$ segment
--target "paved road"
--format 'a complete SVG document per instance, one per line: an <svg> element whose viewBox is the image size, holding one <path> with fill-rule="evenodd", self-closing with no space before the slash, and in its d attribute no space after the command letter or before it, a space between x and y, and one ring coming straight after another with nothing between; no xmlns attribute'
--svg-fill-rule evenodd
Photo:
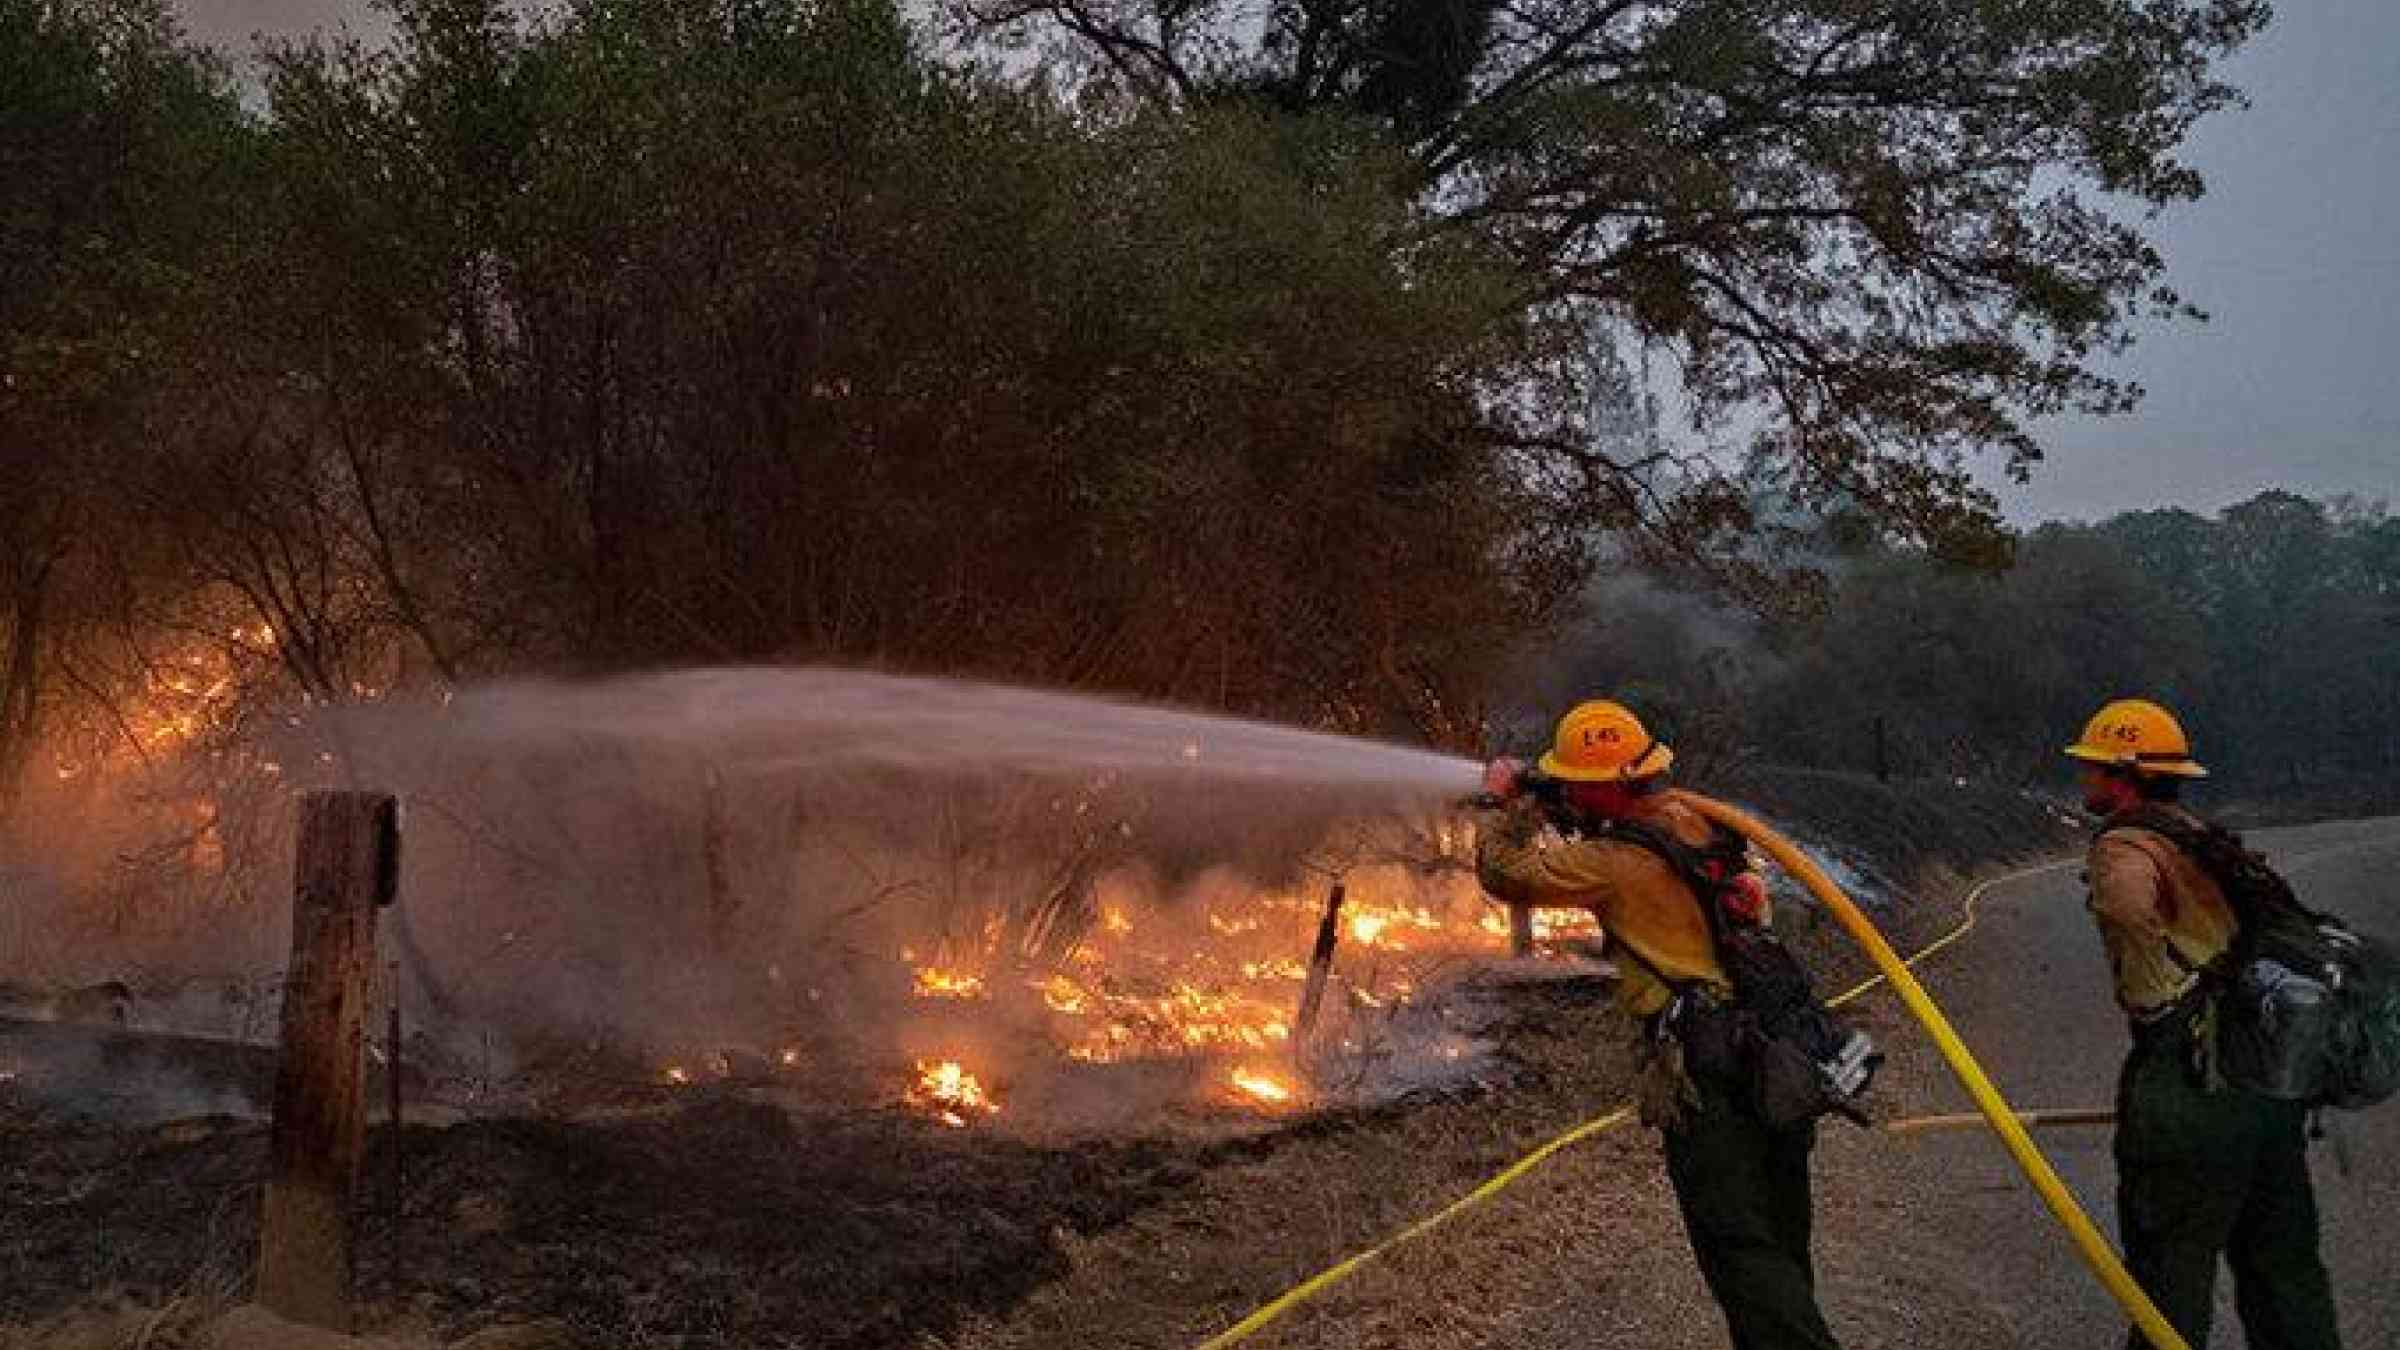
<svg viewBox="0 0 2400 1350"><path fill-rule="evenodd" d="M1957 953L1929 963L1922 977L2006 1096L2019 1107L2108 1105L2126 1042L2120 1023L2109 1016L2110 989L2076 868L2067 866L1993 888L1982 925ZM1993 1315L2010 1324L1984 1342L2029 1346L2105 1346L2119 1320L2112 1304L2070 1255L2055 1225L1990 1136L1978 1132L1910 1143L1830 1137L1826 1163L1843 1177L1877 1176L1912 1199L1910 1219L1931 1242L1972 1256L1980 1285L2005 1294L1992 1300ZM2355 1350L2400 1346L2400 1103L2329 1118L2337 1137L2312 1150L2327 1256L2340 1299L2346 1343ZM2314 905L2339 912L2362 927L2400 941L2400 819L2263 832L2255 838ZM2113 1174L2107 1129L2040 1131L2037 1139L2103 1230L2114 1236ZM1914 1104L1933 1110L1969 1110L1965 1097L1924 1051L1912 1049L1906 1067L1921 1090ZM2241 1345L2227 1278L2221 1280L2216 1346Z"/></svg>

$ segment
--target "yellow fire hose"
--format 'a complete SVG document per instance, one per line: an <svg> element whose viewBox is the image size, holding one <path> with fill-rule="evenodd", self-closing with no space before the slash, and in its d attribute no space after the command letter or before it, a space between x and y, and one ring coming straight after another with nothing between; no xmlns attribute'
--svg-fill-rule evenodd
<svg viewBox="0 0 2400 1350"><path fill-rule="evenodd" d="M1693 809L1749 837L1823 901L1883 973L1828 1000L1837 1007L1889 981L1929 1031L1981 1110L1970 1115L1923 1117L1886 1123L1887 1132L1902 1133L1983 1126L1998 1131L2014 1158L2075 1241L2080 1255L2158 1350L2191 1350L2138 1286L2025 1133L2026 1125L2099 1124L2107 1112L2082 1110L2012 1113L1907 968L1964 938L1977 925L1976 902L1996 880L1978 887L1968 895L1962 923L1903 962L1866 918L1815 864L1785 839L1737 808L1680 790L1675 795ZM1490 1199L1564 1148L1627 1123L1634 1112L1621 1106L1562 1133L1445 1207L1291 1288L1195 1349L1227 1350L1341 1282L1372 1261ZM2019 876L2068 864L2054 863L2010 875Z"/></svg>
<svg viewBox="0 0 2400 1350"><path fill-rule="evenodd" d="M2189 1350L2188 1344L2161 1314L2081 1208L1929 996L1872 923L1810 859L1787 840L1739 808L1690 792L1677 791L1672 796L1699 813L1735 830L1765 850L1785 871L1803 883L1832 913L1900 995L1909 1010L1932 1037L1942 1055L2030 1183L2067 1232L2084 1261L2157 1350Z"/></svg>

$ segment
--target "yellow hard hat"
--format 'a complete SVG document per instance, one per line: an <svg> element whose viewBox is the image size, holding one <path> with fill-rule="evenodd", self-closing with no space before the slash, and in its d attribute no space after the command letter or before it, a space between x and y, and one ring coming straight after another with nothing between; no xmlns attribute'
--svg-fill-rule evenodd
<svg viewBox="0 0 2400 1350"><path fill-rule="evenodd" d="M1601 782L1648 777L1665 771L1674 760L1672 750L1652 738L1635 715L1622 705L1605 699L1582 702L1562 717L1556 728L1553 749L1539 758L1540 771L1556 779L1583 782Z"/></svg>
<svg viewBox="0 0 2400 1350"><path fill-rule="evenodd" d="M2079 741L2065 749L2066 754L2082 761L2130 769L2140 773L2189 778L2207 777L2207 770L2191 758L2188 737L2172 714L2156 703L2139 699L2120 699L2107 704L2087 722Z"/></svg>

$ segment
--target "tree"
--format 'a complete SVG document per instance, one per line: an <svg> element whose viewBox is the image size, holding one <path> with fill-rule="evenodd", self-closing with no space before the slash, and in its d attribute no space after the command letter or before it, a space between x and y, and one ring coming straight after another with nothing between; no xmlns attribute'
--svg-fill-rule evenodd
<svg viewBox="0 0 2400 1350"><path fill-rule="evenodd" d="M107 573L138 551L139 535L117 495L126 464L147 454L146 421L157 410L158 373L174 361L203 301L200 281L231 220L223 171L245 123L222 67L183 43L162 0L0 0L0 181L9 185L0 203L0 804L15 788L51 704L63 698L78 628L93 622Z"/></svg>
<svg viewBox="0 0 2400 1350"><path fill-rule="evenodd" d="M1556 509L1495 468L1476 381L1535 359L1502 261L1472 236L1387 247L1422 219L1382 138L1345 116L1274 116L1246 103L1108 118L926 58L889 3L583 1L521 25L490 0L404 0L390 54L312 43L272 53L253 214L219 353L192 368L150 499L175 518L191 574L253 597L281 633L294 687L325 694L417 662L443 679L544 665L603 670L697 660L833 660L1097 687L1406 735L1472 739L1482 665L1564 583L1574 546Z"/></svg>
<svg viewBox="0 0 2400 1350"><path fill-rule="evenodd" d="M1529 308L1595 312L1625 338L1669 357L1702 430L1747 425L1800 501L1847 500L1901 538L1989 566L2005 559L1995 506L1964 472L1964 453L1995 448L2021 477L2041 455L2027 418L2068 410L2122 412L2140 393L2096 365L2127 344L2141 315L2191 313L2161 281L2164 263L2131 213L2197 197L2202 180L2174 155L2194 122L2238 99L2211 71L2267 20L2264 0L2095 0L2080 5L1981 0L1532 0L1273 0L1259 24L1234 0L955 0L952 12L968 34L1010 40L1055 33L1086 58L1086 79L1128 97L1181 108L1250 97L1287 110L1334 110L1378 122L1406 150L1405 186L1429 205L1428 229L1478 235L1515 261ZM1634 469L1594 446L1573 398L1531 399L1517 387L1488 410L1495 435L1569 463L1593 484L1596 507L1616 506ZM1696 463L1678 524L1687 535L1749 526L1740 496Z"/></svg>

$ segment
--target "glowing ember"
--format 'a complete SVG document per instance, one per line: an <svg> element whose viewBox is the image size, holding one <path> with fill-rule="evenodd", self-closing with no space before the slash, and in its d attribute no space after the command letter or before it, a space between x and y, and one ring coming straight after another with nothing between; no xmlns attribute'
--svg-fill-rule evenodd
<svg viewBox="0 0 2400 1350"><path fill-rule="evenodd" d="M1283 1082L1267 1074L1253 1070L1236 1068L1229 1076L1230 1083L1242 1093L1261 1102L1278 1105L1287 1103L1293 1098L1293 1090Z"/></svg>
<svg viewBox="0 0 2400 1350"><path fill-rule="evenodd" d="M1001 1107L986 1094L979 1081L956 1061L917 1061L919 1080L905 1093L905 1100L913 1107L933 1113L934 1118L951 1127L964 1129L974 1117L997 1114Z"/></svg>
<svg viewBox="0 0 2400 1350"><path fill-rule="evenodd" d="M692 1080L689 1071L680 1066L670 1065L664 1071L663 1078L670 1084L681 1086L690 1084Z"/></svg>
<svg viewBox="0 0 2400 1350"><path fill-rule="evenodd" d="M916 968L914 993L921 997L965 999L985 997L985 983L981 976L927 966Z"/></svg>
<svg viewBox="0 0 2400 1350"><path fill-rule="evenodd" d="M1036 983L1032 986L1041 992L1045 1005L1055 1012L1072 1015L1081 1015L1090 1009L1090 997L1082 987L1066 975L1058 974Z"/></svg>
<svg viewBox="0 0 2400 1350"><path fill-rule="evenodd" d="M1532 913L1531 933L1537 942L1554 942L1571 939L1597 940L1603 931L1588 910L1573 908L1537 908ZM1478 925L1483 932L1505 938L1509 930L1509 920L1504 910L1490 909L1483 914Z"/></svg>
<svg viewBox="0 0 2400 1350"><path fill-rule="evenodd" d="M1422 907L1376 906L1354 903L1343 911L1350 938L1359 944L1403 951L1410 947L1412 936L1449 934L1452 926L1441 917Z"/></svg>
<svg viewBox="0 0 2400 1350"><path fill-rule="evenodd" d="M1533 933L1537 941L1553 941L1571 938L1597 939L1601 934L1601 927L1589 911L1578 909L1536 909L1533 913Z"/></svg>

